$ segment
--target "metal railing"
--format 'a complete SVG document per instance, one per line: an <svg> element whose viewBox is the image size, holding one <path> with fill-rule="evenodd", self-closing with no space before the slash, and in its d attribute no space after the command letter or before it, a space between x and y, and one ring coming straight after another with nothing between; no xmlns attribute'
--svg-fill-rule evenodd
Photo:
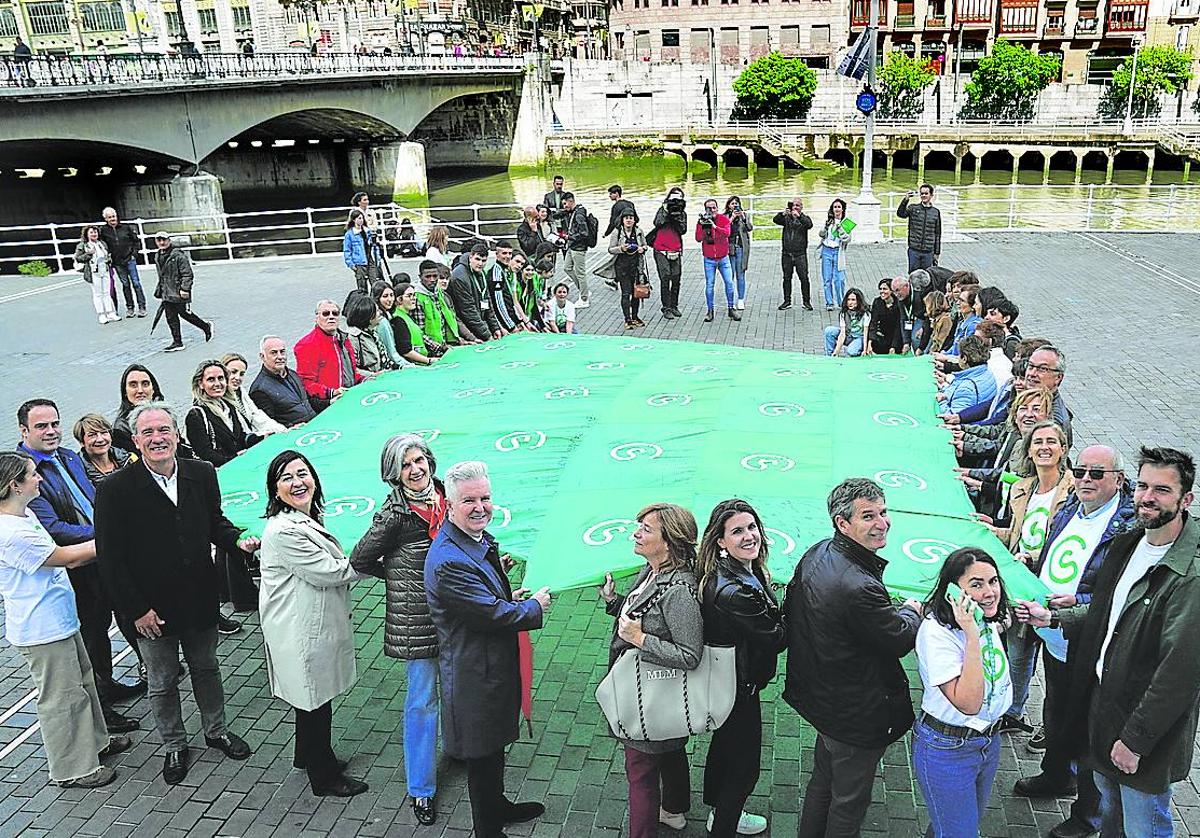
<svg viewBox="0 0 1200 838"><path fill-rule="evenodd" d="M168 84L187 86L203 86L226 82L291 80L315 75L339 77L388 76L404 73L518 74L524 71L527 61L521 57L390 56L374 54L284 52L247 55L240 53L209 53L193 55L146 54L97 56L69 56L41 55L23 59L10 56L0 56L0 88L16 88L26 95L39 91L51 92L59 88L85 87L93 91L98 87L124 88Z"/></svg>
<svg viewBox="0 0 1200 838"><path fill-rule="evenodd" d="M977 232L1131 232L1200 231L1200 186L1175 185L985 186L939 188L936 199L943 216L943 235L948 241ZM142 242L141 259L149 262L154 250L151 236L165 230L185 243L194 260L219 261L271 256L303 257L341 252L348 207L327 207L152 219L131 220ZM390 250L399 251L401 222L407 218L416 228L418 246L432 224L447 225L452 241L514 239L523 206L514 202L419 208L392 204L376 207ZM19 264L40 260L57 272L73 270L73 252L86 223L0 227L0 274L14 274ZM794 197L790 194L744 194L743 206L756 227L755 238L769 240L780 236L771 219ZM906 193L890 192L876 194L881 203L880 223L885 239L898 240L905 238L908 222L896 216L896 208ZM804 194L805 207L818 229L833 198L853 199L853 191ZM637 204L656 207L662 196L627 196Z"/></svg>

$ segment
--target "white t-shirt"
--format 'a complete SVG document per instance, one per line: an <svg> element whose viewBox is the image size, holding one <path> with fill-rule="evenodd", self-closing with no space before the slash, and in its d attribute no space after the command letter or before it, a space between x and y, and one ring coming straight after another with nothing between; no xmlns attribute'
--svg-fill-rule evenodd
<svg viewBox="0 0 1200 838"><path fill-rule="evenodd" d="M1150 545L1143 534L1115 588L1104 641L1101 647L1096 666L1097 680L1102 680L1106 654L1121 614L1125 606L1132 588L1156 565L1168 551L1174 542L1159 546Z"/></svg>
<svg viewBox="0 0 1200 838"><path fill-rule="evenodd" d="M437 262L444 265L449 265L449 258L444 254L435 246L427 246L425 253L424 258L430 260Z"/></svg>
<svg viewBox="0 0 1200 838"><path fill-rule="evenodd" d="M31 511L27 510L24 517L0 513L0 592L5 606L5 637L13 646L30 646L46 644L69 637L80 629L74 594L65 568L45 566L45 562L56 549L56 544Z"/></svg>
<svg viewBox="0 0 1200 838"><path fill-rule="evenodd" d="M549 305L549 316L554 319L556 325L560 330L565 330L567 322L576 322L576 311L574 303L568 300L561 308L556 298L552 298Z"/></svg>
<svg viewBox="0 0 1200 838"><path fill-rule="evenodd" d="M980 639L985 680L983 705L977 714L969 716L958 710L946 697L940 687L962 674L967 641L963 630L948 628L929 615L923 621L919 628L916 641L919 674L923 685L922 710L945 724L984 730L1000 718L1012 705L1012 685L1008 662L996 623L987 623Z"/></svg>
<svg viewBox="0 0 1200 838"><path fill-rule="evenodd" d="M1002 348L991 348L987 365L989 371L995 379L998 393L1012 379L1012 362L1004 352Z"/></svg>
<svg viewBox="0 0 1200 838"><path fill-rule="evenodd" d="M1035 493L1029 499L1021 526L1019 545L1022 550L1036 556L1040 552L1047 534L1051 516L1051 505L1058 486L1052 486L1049 490L1043 493Z"/></svg>
<svg viewBox="0 0 1200 838"><path fill-rule="evenodd" d="M1120 505L1121 498L1118 493L1109 503L1089 515L1084 516L1082 504L1047 550L1047 557L1038 576L1052 594L1067 594L1074 595L1077 591L1085 567ZM1067 658L1068 642L1060 628L1037 628L1036 632L1045 643L1048 651L1055 659L1065 662Z"/></svg>

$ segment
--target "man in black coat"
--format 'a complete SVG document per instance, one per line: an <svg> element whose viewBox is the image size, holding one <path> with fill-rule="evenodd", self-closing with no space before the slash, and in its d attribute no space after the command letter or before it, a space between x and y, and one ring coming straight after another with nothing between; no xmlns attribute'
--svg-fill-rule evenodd
<svg viewBox="0 0 1200 838"><path fill-rule="evenodd" d="M112 266L121 284L126 307L126 318L146 316L146 301L137 268L137 256L142 244L139 234L131 225L120 222L116 209L108 206L101 212L105 223L98 231L101 239L109 249Z"/></svg>
<svg viewBox="0 0 1200 838"><path fill-rule="evenodd" d="M504 824L529 821L544 813L544 805L534 802L513 803L504 794L505 748L518 737L521 700L518 633L541 628L551 598L547 587L529 596L527 589L512 591L497 542L486 529L494 513L486 464L468 461L453 465L443 476L448 504L447 518L428 551L424 572L425 589L438 640L442 701L442 724L444 753L467 762L468 790L476 838L502 838Z"/></svg>
<svg viewBox="0 0 1200 838"><path fill-rule="evenodd" d="M807 250L808 244L808 232L813 226L813 221L803 210L803 200L797 197L788 203L786 211L778 213L773 217L773 222L783 228L782 237L782 279L783 301L777 309L782 310L790 309L792 305L792 274L795 273L800 282L802 294L802 302L805 310L812 312Z"/></svg>
<svg viewBox="0 0 1200 838"><path fill-rule="evenodd" d="M194 274L190 258L185 251L175 246L167 232L160 232L155 235L156 251L155 262L158 274L158 283L154 294L160 300L173 341L163 351L168 352L179 351L184 348L180 328L180 319L185 320L203 332L206 342L212 339L213 325L191 311L192 294Z"/></svg>
<svg viewBox="0 0 1200 838"><path fill-rule="evenodd" d="M612 203L609 222L602 235L606 240L620 224L622 216L628 211L633 213L636 223L639 219L633 203L623 198L623 191L621 186L615 184L609 187L608 195Z"/></svg>
<svg viewBox="0 0 1200 838"><path fill-rule="evenodd" d="M451 272L448 289L459 323L480 341L485 341L502 336L500 325L487 298L487 279L483 270L489 252L486 244L477 244L472 246L464 261L456 265Z"/></svg>
<svg viewBox="0 0 1200 838"><path fill-rule="evenodd" d="M271 418L289 428L298 427L316 416L316 409L310 399L298 374L288 367L287 346L279 336L269 335L260 340L260 356L262 368L251 384L248 391L251 400Z"/></svg>
<svg viewBox="0 0 1200 838"><path fill-rule="evenodd" d="M892 603L881 579L886 563L877 553L885 546L890 527L883 490L872 480L850 477L832 490L826 504L836 532L833 538L816 543L804 554L788 587L784 607L788 641L784 699L818 730L813 770L806 792L797 838L857 837L869 806L875 773L886 748L906 734L915 720L900 659L913 650L922 615L921 605L913 599L898 607Z"/></svg>
<svg viewBox="0 0 1200 838"><path fill-rule="evenodd" d="M214 468L204 461L176 458L179 435L177 421L166 403L153 401L136 406L129 416L134 441L142 460L116 472L97 487L95 507L97 553L104 556L100 570L120 612L133 619L149 683L149 697L158 731L167 750L162 777L169 784L177 784L186 776L189 762L186 730L183 722L178 687L180 647L189 663L194 696L201 713L206 743L234 759L247 759L251 752L246 743L226 728L223 687L216 652L220 586L210 547L214 545L231 552L238 549L253 552L259 546L256 538L239 538L241 532L222 514L220 490Z"/></svg>
<svg viewBox="0 0 1200 838"><path fill-rule="evenodd" d="M564 189L564 179L561 174L557 174L552 178L553 189L545 194L542 203L548 209L548 219L553 229L557 232L563 232L567 226L567 215L564 205L566 193Z"/></svg>

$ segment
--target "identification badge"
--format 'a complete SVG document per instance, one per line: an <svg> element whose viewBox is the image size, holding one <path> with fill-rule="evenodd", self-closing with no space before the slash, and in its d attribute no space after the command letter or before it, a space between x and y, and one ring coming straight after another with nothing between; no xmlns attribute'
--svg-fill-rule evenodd
<svg viewBox="0 0 1200 838"><path fill-rule="evenodd" d="M490 304L486 297L483 297L480 302L480 308L482 311L486 311L490 309Z"/></svg>
<svg viewBox="0 0 1200 838"><path fill-rule="evenodd" d="M907 319L903 321L904 325L904 331L911 331L915 325L915 321Z"/></svg>

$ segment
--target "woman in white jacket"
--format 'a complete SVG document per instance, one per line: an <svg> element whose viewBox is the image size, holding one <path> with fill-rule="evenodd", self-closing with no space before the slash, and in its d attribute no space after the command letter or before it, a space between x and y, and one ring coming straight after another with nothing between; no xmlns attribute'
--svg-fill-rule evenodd
<svg viewBox="0 0 1200 838"><path fill-rule="evenodd" d="M93 306L101 326L121 319L115 312L115 301L109 292L110 283L109 272L112 262L108 247L99 237L99 228L93 225L85 227L74 254L75 267L80 271L85 281L91 285Z"/></svg>

